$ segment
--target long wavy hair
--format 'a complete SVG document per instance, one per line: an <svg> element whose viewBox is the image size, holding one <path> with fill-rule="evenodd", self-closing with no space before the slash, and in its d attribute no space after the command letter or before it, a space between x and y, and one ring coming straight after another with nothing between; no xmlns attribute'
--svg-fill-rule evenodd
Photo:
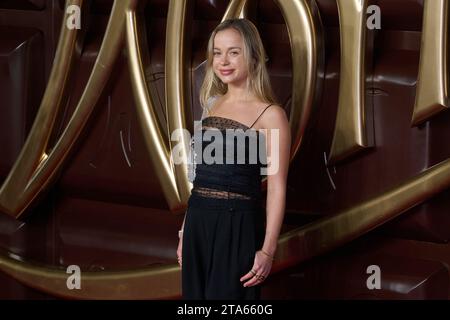
<svg viewBox="0 0 450 320"><path fill-rule="evenodd" d="M206 56L206 73L200 91L200 103L203 109L205 107L209 115L209 104L210 98L219 95L223 95L228 91L228 86L221 81L215 74L212 66L213 62L213 53L214 41L216 34L220 31L232 28L239 32L244 42L244 58L247 64L248 68L247 88L261 100L267 103L272 103L277 104L272 88L266 66L267 59L263 44L256 26L250 21L246 19L227 19L220 23L212 32L208 42Z"/></svg>

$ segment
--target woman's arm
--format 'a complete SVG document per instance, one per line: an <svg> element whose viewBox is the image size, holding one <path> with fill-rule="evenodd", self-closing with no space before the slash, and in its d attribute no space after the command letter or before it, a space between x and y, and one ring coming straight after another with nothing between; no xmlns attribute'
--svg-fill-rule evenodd
<svg viewBox="0 0 450 320"><path fill-rule="evenodd" d="M177 257L180 268L182 265L182 253L183 239L184 223L185 225L186 214L185 214L181 228L178 233L179 239L177 249Z"/></svg>
<svg viewBox="0 0 450 320"><path fill-rule="evenodd" d="M261 126L268 129L266 134L267 156L268 163L267 182L266 222L266 230L264 242L262 250L272 256L274 256L277 247L277 243L284 217L286 197L287 179L289 164L291 139L289 123L284 109L278 106L271 106L261 120Z"/></svg>
<svg viewBox="0 0 450 320"><path fill-rule="evenodd" d="M179 231L179 236L181 240L181 237L180 232L182 233L184 231L184 227L186 218L186 213L185 213L182 225Z"/></svg>
<svg viewBox="0 0 450 320"><path fill-rule="evenodd" d="M285 209L286 188L290 154L291 137L289 123L284 109L278 106L271 106L261 118L261 124L262 128L267 128L266 132L267 168L267 174L268 184L266 210L266 228L264 242L262 248L256 252L253 266L251 270L240 279L244 287L253 286L262 282L270 273L272 262L277 246L278 239L283 221Z"/></svg>

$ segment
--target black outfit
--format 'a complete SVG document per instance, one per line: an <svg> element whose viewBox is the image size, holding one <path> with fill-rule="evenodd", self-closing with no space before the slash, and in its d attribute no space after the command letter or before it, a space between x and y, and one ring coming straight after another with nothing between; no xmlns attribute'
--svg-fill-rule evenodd
<svg viewBox="0 0 450 320"><path fill-rule="evenodd" d="M223 160L208 164L204 159L195 165L195 176L186 214L183 237L182 293L184 299L260 299L260 285L244 288L240 278L249 272L253 266L255 254L262 246L264 238L264 220L265 216L262 204L261 182L262 178L261 171L267 161L261 161L259 154L266 160L265 143L265 135L251 128L270 105L268 105L250 127L231 119L213 116L207 117L202 120L201 134L204 140L199 142L197 132L194 137L194 145L201 142L201 148L197 145L199 152L203 152L214 140L208 142L204 133L209 129L218 131L223 138L221 148L211 152L212 157L219 151L218 157ZM245 148L245 163L237 162L239 148ZM234 136L227 135L233 130ZM234 154L229 152L234 149ZM223 150L222 156L219 150Z"/></svg>

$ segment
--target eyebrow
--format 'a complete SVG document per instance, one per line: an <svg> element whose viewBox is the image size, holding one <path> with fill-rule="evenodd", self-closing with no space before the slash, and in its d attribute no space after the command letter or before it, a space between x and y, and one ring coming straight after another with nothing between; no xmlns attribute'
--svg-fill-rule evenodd
<svg viewBox="0 0 450 320"><path fill-rule="evenodd" d="M228 48L229 50L234 49L242 49L239 47L232 47ZM214 47L213 50L221 50L218 48Z"/></svg>

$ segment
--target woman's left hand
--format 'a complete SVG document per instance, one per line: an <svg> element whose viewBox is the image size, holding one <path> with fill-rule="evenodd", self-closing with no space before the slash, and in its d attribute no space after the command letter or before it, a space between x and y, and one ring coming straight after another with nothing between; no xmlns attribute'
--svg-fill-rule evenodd
<svg viewBox="0 0 450 320"><path fill-rule="evenodd" d="M270 272L272 265L273 259L260 250L255 253L254 265L251 270L245 275L240 279L241 282L246 281L243 285L244 287L248 287L260 284L266 279Z"/></svg>

